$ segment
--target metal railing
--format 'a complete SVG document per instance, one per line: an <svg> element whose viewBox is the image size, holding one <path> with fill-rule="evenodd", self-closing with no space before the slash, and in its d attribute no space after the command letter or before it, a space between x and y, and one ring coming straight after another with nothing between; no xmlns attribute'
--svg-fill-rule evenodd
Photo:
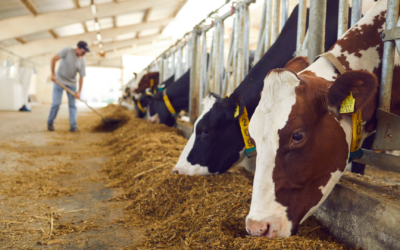
<svg viewBox="0 0 400 250"><path fill-rule="evenodd" d="M174 73L176 79L185 71L191 68L190 84L189 113L190 122L194 123L202 109L201 103L206 94L211 91L217 93L223 97L228 93L234 90L243 80L248 73L249 59L249 38L250 20L248 6L256 0L244 0L232 6L232 10L220 16L215 16L212 25L198 25L173 46L166 51L149 66L150 71L159 71L162 76L161 83ZM388 0L386 28L382 35L384 46L379 104L377 115L378 122L375 141L373 146L373 150L400 150L400 117L390 113L391 94L393 77L395 48L400 52L400 22L398 18L399 0ZM299 0L299 8L295 56L307 56L312 63L315 57L324 52L325 26L327 0L311 0L309 15L309 29L306 30L307 11L306 0ZM288 17L288 0L264 0L254 64L257 63L277 38ZM372 150L364 150L364 156L355 161L388 170L400 172L400 157L376 153ZM338 27L337 36L338 40L348 29L349 0L339 0ZM229 52L226 58L224 54L225 39L224 28L224 22L230 16L234 16L229 46ZM362 15L362 0L352 0L352 17L350 21L352 26L358 22ZM213 33L211 47L207 49L207 33L212 31ZM183 56L183 46L186 46L186 52Z"/></svg>

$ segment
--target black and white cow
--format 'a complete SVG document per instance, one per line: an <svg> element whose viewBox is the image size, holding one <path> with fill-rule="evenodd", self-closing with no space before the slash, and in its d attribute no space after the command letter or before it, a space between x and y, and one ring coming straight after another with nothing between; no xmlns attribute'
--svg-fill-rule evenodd
<svg viewBox="0 0 400 250"><path fill-rule="evenodd" d="M156 115L156 110L153 104L153 100L152 96L156 94L161 90L168 87L170 85L174 82L174 75L173 75L165 81L159 85L155 85L151 88L146 89L144 92L137 97L133 96L133 100L135 105L135 109L137 113L137 117L140 118L144 118L146 114L147 110L149 113L150 119ZM141 109L139 106L140 103Z"/></svg>
<svg viewBox="0 0 400 250"><path fill-rule="evenodd" d="M176 81L167 86L165 91L172 106L178 114L182 110L188 111L189 101L190 75L190 69L184 74ZM152 97L153 99L152 104L157 114L156 115L159 120L159 122L168 126L172 126L176 123L175 117L171 114L166 105L163 98L164 94L164 91L160 91Z"/></svg>
<svg viewBox="0 0 400 250"><path fill-rule="evenodd" d="M234 115L237 104L242 107L246 107L249 117L251 117L260 100L260 93L263 87L263 81L270 70L284 67L287 62L292 58L296 48L296 38L298 14L298 6L296 6L276 41L256 65L252 69L249 74L235 91L230 96L223 99L215 95L210 95L204 99L204 108L202 113L197 120L194 127L194 131L182 153L176 165L173 169L174 173L193 175L206 175L223 173L235 165L244 167L250 171L254 172L255 164L255 157L250 158L246 157L243 138L241 132L238 120ZM329 49L337 40L338 6L340 0L327 0L327 7L326 27L325 46L325 50Z"/></svg>

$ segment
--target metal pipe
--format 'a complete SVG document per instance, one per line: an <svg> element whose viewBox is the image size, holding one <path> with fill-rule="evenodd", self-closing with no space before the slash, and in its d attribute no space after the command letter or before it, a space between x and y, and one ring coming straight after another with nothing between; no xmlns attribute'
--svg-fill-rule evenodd
<svg viewBox="0 0 400 250"><path fill-rule="evenodd" d="M256 0L245 0L243 1L238 3L234 8L235 11L241 8L241 6L248 5L252 3L256 2ZM231 16L231 11L229 11L227 12L221 16L215 19L214 22L215 22L219 21L224 20ZM209 25L208 25L201 29L201 33L203 31L207 31L211 29L212 27Z"/></svg>
<svg viewBox="0 0 400 250"><path fill-rule="evenodd" d="M224 42L225 44L224 35L224 22L221 20L219 23L219 65L218 63L219 67L218 88L218 92L221 97L222 95L224 72Z"/></svg>
<svg viewBox="0 0 400 250"><path fill-rule="evenodd" d="M307 30L304 40L302 45L301 50L306 50L308 48L309 38L309 30Z"/></svg>
<svg viewBox="0 0 400 250"><path fill-rule="evenodd" d="M307 9L306 0L300 0L299 5L298 21L297 28L296 48L296 51L300 51L303 43L306 29L306 21Z"/></svg>
<svg viewBox="0 0 400 250"><path fill-rule="evenodd" d="M349 4L349 0L340 0L339 3L339 7L338 24L338 28L337 39L339 39L348 29L348 20Z"/></svg>
<svg viewBox="0 0 400 250"><path fill-rule="evenodd" d="M272 0L265 0L267 5L266 12L266 22L264 34L265 38L264 45L264 51L267 52L271 45L271 40L272 18Z"/></svg>
<svg viewBox="0 0 400 250"><path fill-rule="evenodd" d="M261 58L263 54L264 44L265 38L264 33L266 20L265 19L266 15L267 1L264 1L262 13L261 21L260 25L258 38L256 51L254 61L254 63L258 62Z"/></svg>
<svg viewBox="0 0 400 250"><path fill-rule="evenodd" d="M182 47L179 47L177 51L177 67L175 80L177 80L183 73L183 68Z"/></svg>
<svg viewBox="0 0 400 250"><path fill-rule="evenodd" d="M198 31L197 27L195 27L192 32L192 45L191 43L192 51L191 56L192 58L190 76L190 80L189 103L189 115L190 123L194 124L194 123L197 118L198 110L200 109L198 100L199 98L199 77L198 66L200 66L198 62L197 63L198 58L197 58L199 46L199 41L198 43L199 38Z"/></svg>
<svg viewBox="0 0 400 250"><path fill-rule="evenodd" d="M280 25L279 20L280 22L281 3L280 5L281 0L274 0L273 7L273 21L272 38L272 44L275 42L279 34L280 30Z"/></svg>
<svg viewBox="0 0 400 250"><path fill-rule="evenodd" d="M362 149L363 153L364 153L362 157L359 159L353 160L356 162L373 166L382 169L382 170L391 171L395 172L400 173L400 157L386 154L380 154L376 153L372 150L370 150Z"/></svg>
<svg viewBox="0 0 400 250"><path fill-rule="evenodd" d="M391 95L393 75L394 66L395 48L395 43L392 41L385 41L384 44L382 63L382 75L380 85L379 108L387 112L390 112ZM399 0L389 0L388 2L386 20L386 30L389 30L395 28L397 22L399 10Z"/></svg>
<svg viewBox="0 0 400 250"><path fill-rule="evenodd" d="M351 22L351 26L353 26L361 19L362 13L362 0L352 0L352 11Z"/></svg>
<svg viewBox="0 0 400 250"><path fill-rule="evenodd" d="M200 75L199 74L200 79L199 94L199 100L202 100L205 96L206 90L205 85L206 87L207 75L207 51L206 32L202 32L201 39L202 39L201 56ZM199 109L199 113L201 113L202 112L202 108L200 104Z"/></svg>
<svg viewBox="0 0 400 250"><path fill-rule="evenodd" d="M171 54L170 59L171 57L171 69L169 77L171 77L175 75L176 73L176 63L175 56L175 52L174 50Z"/></svg>
<svg viewBox="0 0 400 250"><path fill-rule="evenodd" d="M243 5L243 9L244 29L244 35L243 62L243 73L241 82L242 81L243 81L246 76L247 76L249 68L249 57L250 29L250 22L248 5L244 6Z"/></svg>
<svg viewBox="0 0 400 250"><path fill-rule="evenodd" d="M309 34L308 55L309 62L313 62L314 58L324 52L325 36L325 31L326 9L326 0L311 0L309 23L309 28L310 32Z"/></svg>
<svg viewBox="0 0 400 250"><path fill-rule="evenodd" d="M237 20L236 30L237 32L236 34L238 38L237 41L237 58L235 68L233 73L235 74L236 72L235 83L235 88L237 88L241 81L242 69L241 64L243 63L242 56L243 45L242 42L242 26L243 18L242 20L243 13L242 8L238 9L237 10L236 16Z"/></svg>
<svg viewBox="0 0 400 250"><path fill-rule="evenodd" d="M233 66L234 56L234 43L235 29L232 29L232 31L230 41L228 57L227 65L225 71L225 75L224 79L222 95L224 95L224 97L227 93L229 83L233 82L232 81L231 73L232 73L234 65ZM235 27L236 25L236 18L233 18L233 22L232 27Z"/></svg>
<svg viewBox="0 0 400 250"><path fill-rule="evenodd" d="M212 56L213 64L211 70L210 69L211 75L211 82L209 82L209 84L212 83L211 90L213 92L218 94L218 71L219 47L219 37L218 33L219 31L219 27L218 29L219 22L215 23L214 21L213 45L213 51Z"/></svg>
<svg viewBox="0 0 400 250"><path fill-rule="evenodd" d="M288 0L282 0L282 7L281 24L281 29L279 30L282 30L288 18L289 2Z"/></svg>
<svg viewBox="0 0 400 250"><path fill-rule="evenodd" d="M191 41L189 40L187 41L186 42L186 56L185 69L185 73L188 69L189 71L191 59Z"/></svg>

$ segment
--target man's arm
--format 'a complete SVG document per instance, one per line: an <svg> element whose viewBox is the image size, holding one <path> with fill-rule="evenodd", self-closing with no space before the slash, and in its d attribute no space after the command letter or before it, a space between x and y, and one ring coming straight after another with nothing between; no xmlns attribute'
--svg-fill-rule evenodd
<svg viewBox="0 0 400 250"><path fill-rule="evenodd" d="M51 80L54 82L56 79L55 70L55 66L56 62L61 58L57 55L55 55L51 60Z"/></svg>
<svg viewBox="0 0 400 250"><path fill-rule="evenodd" d="M79 99L80 99L81 90L82 90L83 81L83 77L80 77L79 80L79 89L76 93L75 97Z"/></svg>

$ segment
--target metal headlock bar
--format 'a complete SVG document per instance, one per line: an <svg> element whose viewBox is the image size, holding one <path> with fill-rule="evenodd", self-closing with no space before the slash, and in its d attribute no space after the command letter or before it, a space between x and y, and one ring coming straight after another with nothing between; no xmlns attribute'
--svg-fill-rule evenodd
<svg viewBox="0 0 400 250"><path fill-rule="evenodd" d="M191 70L191 77L189 115L190 120L193 124L198 115L202 110L202 101L209 92L214 92L224 97L229 92L234 90L240 83L248 73L249 63L249 39L250 23L248 5L256 1L254 0L245 0L235 5L232 9L221 16L215 18L211 25L203 26L197 26L194 30L197 41L197 50L193 50L192 56L199 59L192 58L192 63L195 62L199 64L194 70ZM224 45L225 41L224 36L224 21L234 14L234 16L230 41L228 60L225 67ZM207 45L207 32L213 29L213 36L209 56ZM196 99L192 101L192 97Z"/></svg>

